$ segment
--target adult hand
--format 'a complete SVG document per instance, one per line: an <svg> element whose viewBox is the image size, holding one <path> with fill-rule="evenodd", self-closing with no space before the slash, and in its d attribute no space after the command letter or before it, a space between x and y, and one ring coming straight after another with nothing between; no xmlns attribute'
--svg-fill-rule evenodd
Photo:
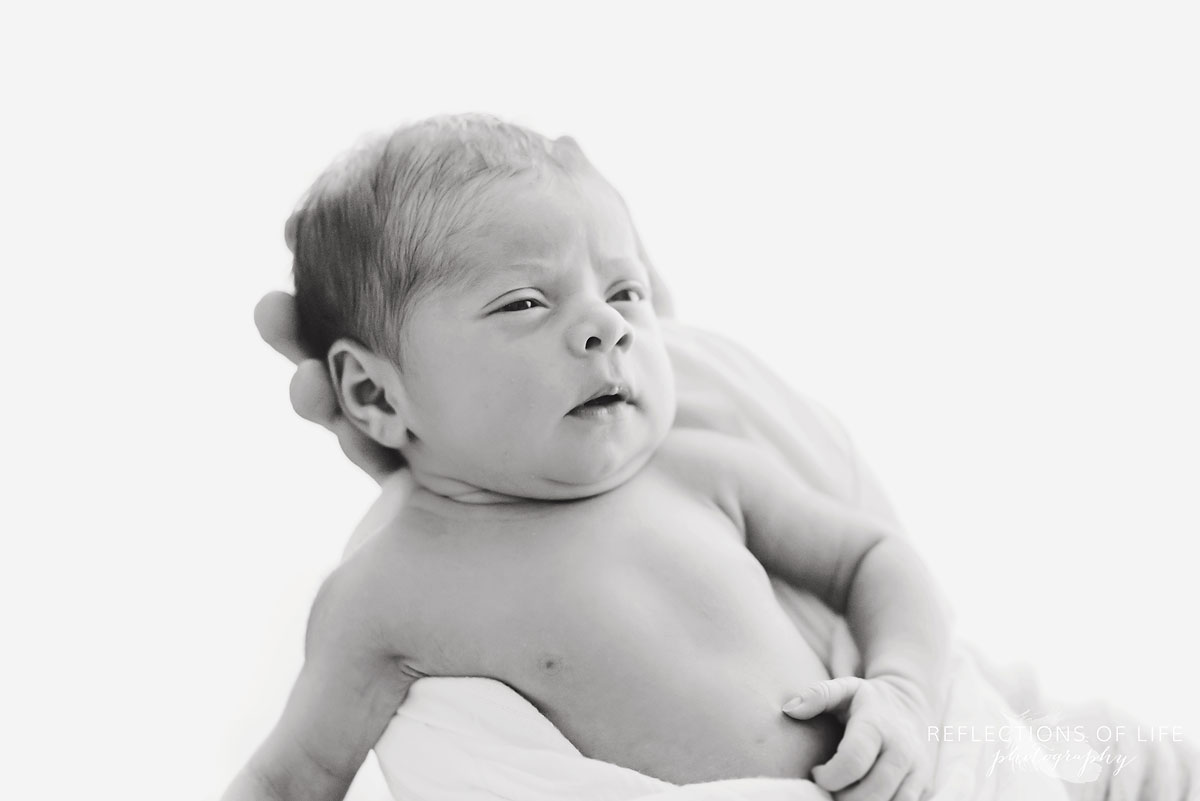
<svg viewBox="0 0 1200 801"><path fill-rule="evenodd" d="M350 460L379 483L404 466L403 459L397 451L382 447L357 429L344 415L337 400L325 361L306 351L300 339L294 296L277 291L266 294L255 307L254 320L261 337L277 351L296 364L297 368L290 385L290 396L294 410L303 418L327 428L336 435L343 451Z"/></svg>

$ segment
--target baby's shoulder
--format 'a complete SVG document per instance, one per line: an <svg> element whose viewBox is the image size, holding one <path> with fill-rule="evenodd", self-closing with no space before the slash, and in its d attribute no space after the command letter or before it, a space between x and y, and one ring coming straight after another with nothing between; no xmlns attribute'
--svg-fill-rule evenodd
<svg viewBox="0 0 1200 801"><path fill-rule="evenodd" d="M400 536L403 521L395 520L346 556L322 583L311 608L306 639L308 648L324 646L368 651L393 657L411 656L416 649L412 613L420 607L419 579L422 573L405 551L407 537Z"/></svg>

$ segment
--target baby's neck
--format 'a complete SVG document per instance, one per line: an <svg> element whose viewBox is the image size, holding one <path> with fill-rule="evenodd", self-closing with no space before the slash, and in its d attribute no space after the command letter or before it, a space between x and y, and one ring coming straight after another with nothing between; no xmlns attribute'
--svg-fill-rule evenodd
<svg viewBox="0 0 1200 801"><path fill-rule="evenodd" d="M474 505L508 504L526 502L532 499L509 495L478 487L453 477L431 474L413 466L413 478L420 487L431 494L456 502Z"/></svg>
<svg viewBox="0 0 1200 801"><path fill-rule="evenodd" d="M425 491L442 499L478 507L489 506L552 503L580 500L602 494L617 488L629 480L649 462L654 452L650 452L630 462L617 471L601 480L591 484L567 484L544 480L525 482L517 492L507 492L478 485L443 472L432 470L418 459L408 459L414 481Z"/></svg>

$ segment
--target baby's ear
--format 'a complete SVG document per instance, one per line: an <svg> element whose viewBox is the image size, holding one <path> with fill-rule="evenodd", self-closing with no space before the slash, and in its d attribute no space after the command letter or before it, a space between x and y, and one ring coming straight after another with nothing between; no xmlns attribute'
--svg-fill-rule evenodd
<svg viewBox="0 0 1200 801"><path fill-rule="evenodd" d="M346 417L365 434L385 447L399 449L408 442L406 414L407 402L398 371L391 362L350 339L339 339L330 349L328 356L329 371L339 403Z"/></svg>

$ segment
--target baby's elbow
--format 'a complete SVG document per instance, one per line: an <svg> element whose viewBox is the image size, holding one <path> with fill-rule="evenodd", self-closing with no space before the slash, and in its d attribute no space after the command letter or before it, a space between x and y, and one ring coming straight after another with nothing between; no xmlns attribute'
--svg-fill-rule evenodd
<svg viewBox="0 0 1200 801"><path fill-rule="evenodd" d="M221 801L288 801L288 797L281 782L273 776L271 771L257 759L252 759L238 774L229 787L221 797Z"/></svg>
<svg viewBox="0 0 1200 801"><path fill-rule="evenodd" d="M845 550L836 569L831 576L825 600L835 613L844 614L849 607L851 596L856 584L860 581L864 566L870 559L893 558L897 552L906 549L903 541L893 535L884 528L880 527L862 535L854 548Z"/></svg>

